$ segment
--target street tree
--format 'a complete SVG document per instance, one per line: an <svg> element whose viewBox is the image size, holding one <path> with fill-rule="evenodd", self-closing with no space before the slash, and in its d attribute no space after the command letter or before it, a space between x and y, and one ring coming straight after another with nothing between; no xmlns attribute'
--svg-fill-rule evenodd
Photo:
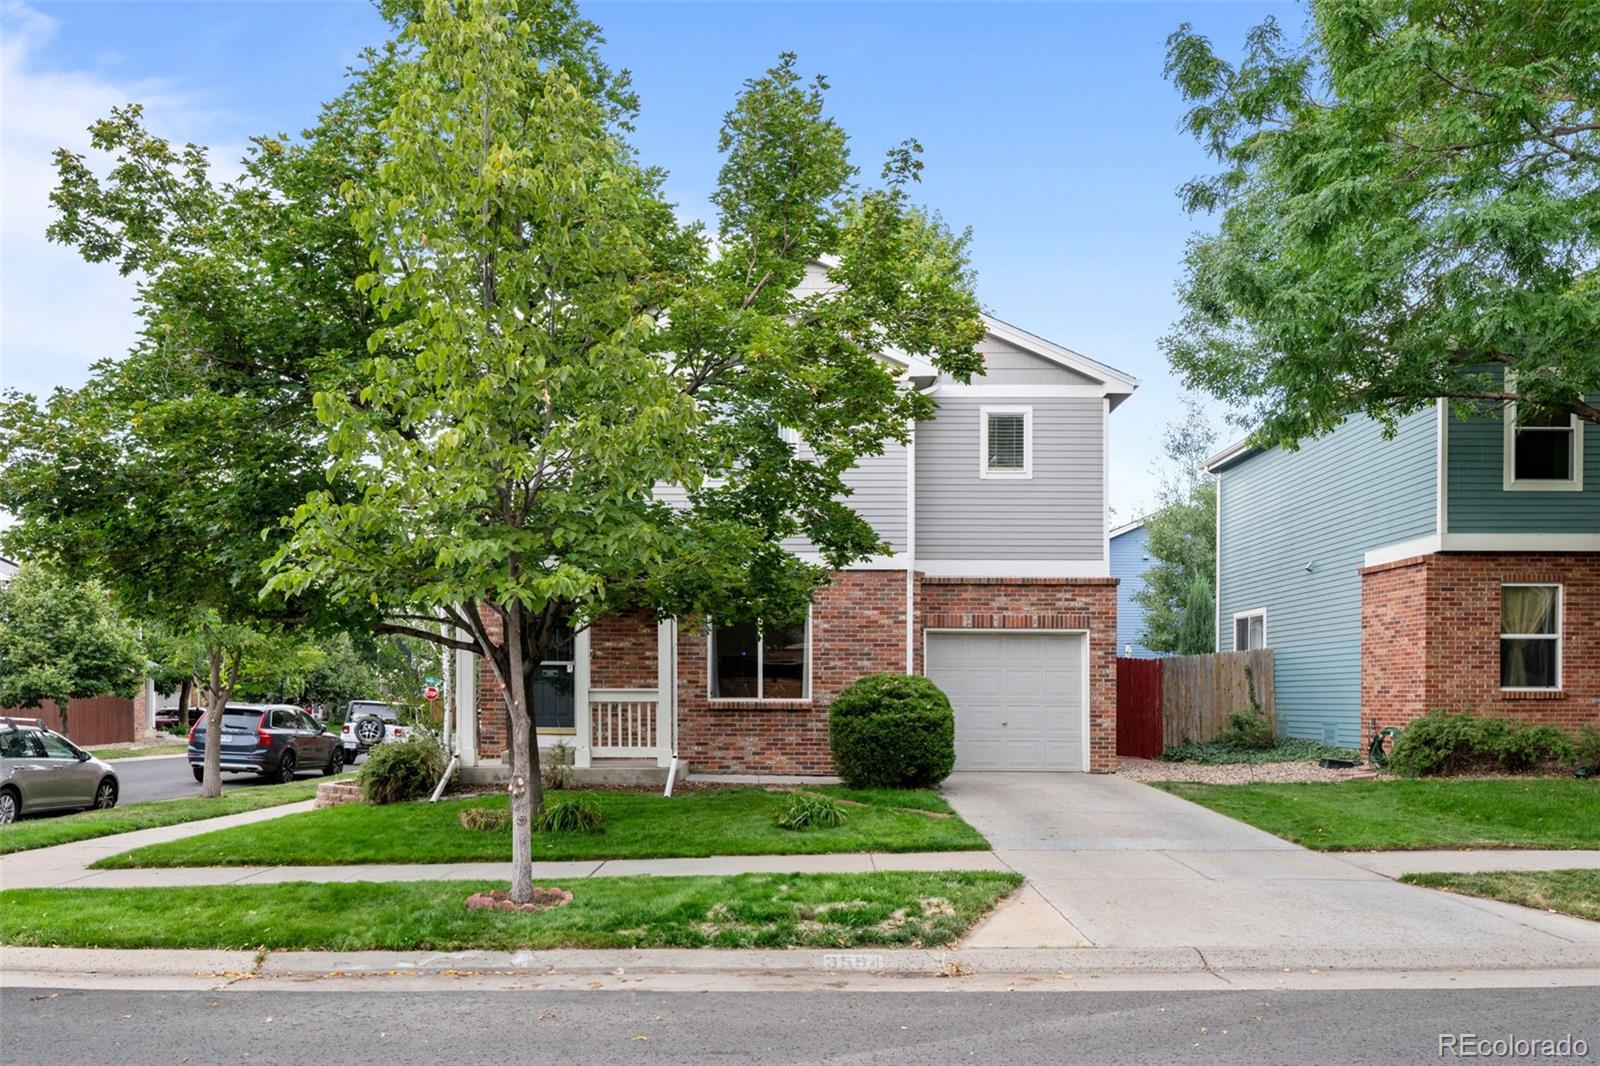
<svg viewBox="0 0 1600 1066"><path fill-rule="evenodd" d="M370 624L370 613L347 606L336 613L310 595L261 597L264 564L287 538L280 521L313 490L341 491L327 480L324 436L312 409L318 391L352 388L376 314L354 284L367 259L338 190L370 173L380 153L375 116L385 112L388 56L373 52L350 86L300 139L257 137L236 181L219 181L203 148L175 146L148 129L138 106L119 108L91 127L92 147L108 166L64 150L57 153L51 239L137 278L141 331L130 353L98 362L82 389L58 391L43 401L12 393L0 399L0 504L18 519L3 537L12 550L104 581L128 611L155 622L178 643L197 642L208 724L203 795L220 795L220 717L252 647L275 635L304 628Z"/></svg>
<svg viewBox="0 0 1600 1066"><path fill-rule="evenodd" d="M109 695L133 696L144 677L144 657L133 629L117 614L106 590L95 581L77 582L32 563L24 563L8 582L0 583L0 707L38 708L52 702L58 708L61 732L70 736L69 705L71 700Z"/></svg>
<svg viewBox="0 0 1600 1066"><path fill-rule="evenodd" d="M1222 398L1255 420L1259 444L1287 444L1330 430L1352 413L1365 413L1391 430L1401 416L1447 397L1463 412L1520 401L1520 411L1600 419L1600 64L1600 6L1579 1L1456 3L1439 0L1310 0L1310 33L1296 44L1270 18L1248 34L1241 59L1230 63L1186 23L1169 38L1166 73L1191 106L1183 123L1220 166L1216 173L1191 181L1181 193L1188 210L1217 215L1217 230L1191 240L1179 290L1184 313L1163 343L1171 364L1189 386Z"/></svg>
<svg viewBox="0 0 1600 1066"><path fill-rule="evenodd" d="M912 143L890 152L881 183L860 189L842 131L823 111L823 81L803 82L790 55L747 85L722 125L716 244L680 221L661 194L661 173L644 165L624 139L633 113L624 85L598 58L599 31L565 3L426 0L402 33L392 114L380 126L388 151L371 184L350 188L358 226L371 251L372 272L361 283L381 317L366 385L357 396L330 390L316 397L339 475L356 489L346 499L321 491L297 511L271 587L290 596L311 588L377 605L416 637L483 654L507 696L513 826L512 899L532 898L530 817L543 805L531 701L538 664L559 634L621 607L644 606L663 615L780 621L797 616L833 567L886 549L846 502L842 474L933 410L877 353L898 349L965 379L980 366L981 325L965 260L965 240L908 202L921 163ZM780 545L791 534L809 537L828 565L807 563ZM797 292L807 269L827 262L830 295Z"/></svg>

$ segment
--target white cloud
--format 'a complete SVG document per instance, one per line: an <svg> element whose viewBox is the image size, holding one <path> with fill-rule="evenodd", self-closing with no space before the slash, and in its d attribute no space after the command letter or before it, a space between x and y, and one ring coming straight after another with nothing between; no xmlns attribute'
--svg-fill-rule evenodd
<svg viewBox="0 0 1600 1066"><path fill-rule="evenodd" d="M0 385L43 394L57 385L80 385L91 362L125 353L136 334L133 279L120 277L112 264L86 264L73 249L50 244L44 234L53 214L48 198L55 179L52 157L57 148L89 153L87 127L116 106L141 102L152 129L174 140L204 142L220 116L201 99L168 80L118 78L96 71L64 69L49 64L48 50L59 29L56 20L18 0L7 0L0 9L4 32L0 42ZM230 164L238 152L213 153Z"/></svg>

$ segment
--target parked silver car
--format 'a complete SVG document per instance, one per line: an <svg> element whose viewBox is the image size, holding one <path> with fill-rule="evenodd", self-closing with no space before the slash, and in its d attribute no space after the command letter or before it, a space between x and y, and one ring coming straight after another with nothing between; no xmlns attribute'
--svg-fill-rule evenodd
<svg viewBox="0 0 1600 1066"><path fill-rule="evenodd" d="M12 823L20 814L50 810L115 807L119 792L118 778L110 764L89 754L35 719L0 718L0 824Z"/></svg>

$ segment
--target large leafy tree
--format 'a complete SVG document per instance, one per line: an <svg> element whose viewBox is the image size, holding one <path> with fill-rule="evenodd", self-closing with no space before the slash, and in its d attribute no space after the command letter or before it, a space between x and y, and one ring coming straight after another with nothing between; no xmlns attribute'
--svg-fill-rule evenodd
<svg viewBox="0 0 1600 1066"><path fill-rule="evenodd" d="M351 604L336 613L313 595L261 597L264 564L286 539L280 521L313 490L328 490L324 436L312 409L318 391L349 389L365 357L375 312L355 287L367 258L338 190L371 174L380 152L375 117L387 111L387 55L373 54L362 72L301 139L257 138L237 181L216 181L205 152L196 146L175 147L146 128L138 106L120 108L91 128L93 148L112 161L104 176L81 155L59 151L51 238L139 278L140 336L131 353L98 363L84 388L59 391L43 402L13 394L0 401L0 504L19 519L4 539L16 552L102 579L129 609L158 622L180 649L198 643L207 715L204 795L220 794L218 721L253 648L280 633L362 618Z"/></svg>
<svg viewBox="0 0 1600 1066"><path fill-rule="evenodd" d="M1258 420L1260 443L1289 443L1330 429L1351 413L1364 412L1387 425L1442 396L1467 409L1521 400L1530 408L1600 419L1600 136L1600 6L1581 0L1454 2L1450 0L1310 0L1310 36L1294 45L1271 19L1250 33L1241 60L1229 63L1186 24L1170 38L1166 72L1191 106L1185 124L1221 167L1183 189L1188 208L1220 215L1218 231L1191 242L1180 292L1185 313L1164 343L1171 362L1189 385L1230 401Z"/></svg>
<svg viewBox="0 0 1600 1066"><path fill-rule="evenodd" d="M9 582L0 583L0 707L39 707L52 702L58 708L62 732L70 736L69 704L72 699L112 695L133 695L144 675L144 657L132 628L115 612L108 592L95 581L78 582L33 564L23 564Z"/></svg>
<svg viewBox="0 0 1600 1066"><path fill-rule="evenodd" d="M843 472L932 412L929 398L908 388L878 353L897 348L965 378L978 367L981 326L964 259L964 240L910 206L905 189L919 168L914 144L891 152L881 186L857 189L843 131L823 113L823 83L803 83L791 57L747 85L722 126L716 254L699 230L681 225L660 193L660 174L642 165L624 139L632 102L595 53L599 33L564 3L427 0L403 34L393 110L381 126L388 152L372 183L352 190L357 222L374 264L362 283L386 324L374 334L369 382L358 396L328 390L317 397L340 475L356 488L348 498L319 492L297 514L272 587L292 595L313 587L378 605L420 636L484 654L509 697L514 900L532 898L530 816L542 805L531 699L536 668L557 632L623 606L644 605L664 614L781 620L797 615L828 572L782 549L783 538L804 533L833 566L883 550L878 537L844 502ZM808 266L826 259L833 291L827 296L796 292ZM433 624L442 615L460 635L441 636Z"/></svg>

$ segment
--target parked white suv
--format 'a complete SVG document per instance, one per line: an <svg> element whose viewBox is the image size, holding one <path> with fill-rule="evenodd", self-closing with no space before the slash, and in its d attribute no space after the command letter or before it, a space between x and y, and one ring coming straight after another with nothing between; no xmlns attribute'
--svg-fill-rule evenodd
<svg viewBox="0 0 1600 1066"><path fill-rule="evenodd" d="M408 739L413 729L403 724L387 703L376 701L353 701L347 705L340 733L347 764L354 763L358 755L381 743Z"/></svg>

